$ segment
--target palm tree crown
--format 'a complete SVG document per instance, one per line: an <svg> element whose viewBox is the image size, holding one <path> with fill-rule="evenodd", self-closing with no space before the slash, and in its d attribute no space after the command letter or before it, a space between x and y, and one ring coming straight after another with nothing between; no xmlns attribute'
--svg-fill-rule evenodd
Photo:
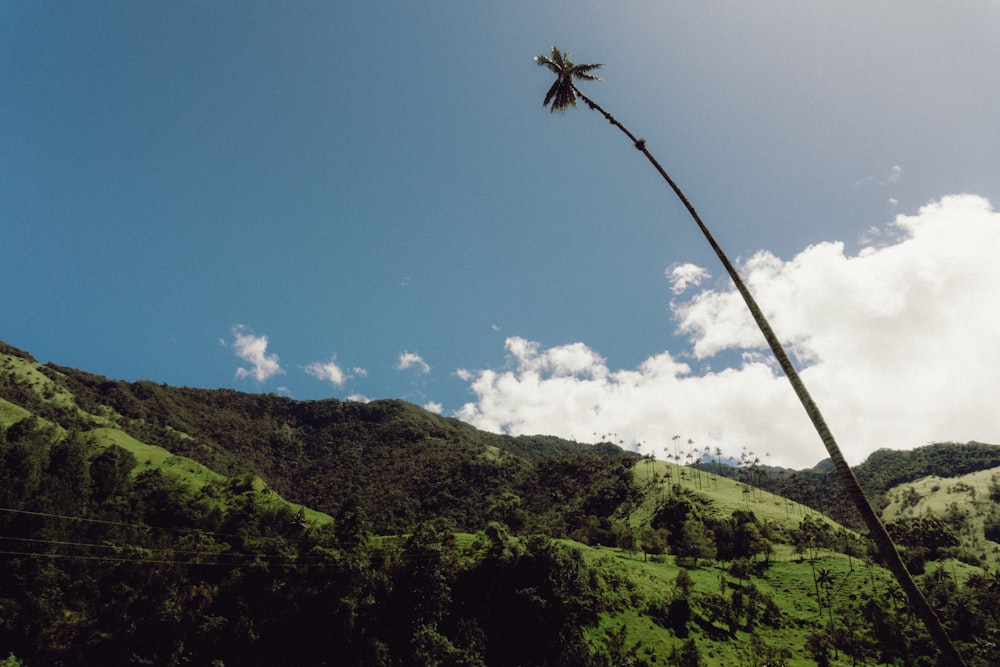
<svg viewBox="0 0 1000 667"><path fill-rule="evenodd" d="M600 68L602 64L583 64L577 65L569 60L569 52L562 52L555 46L551 46L551 56L541 55L534 57L535 62L540 66L544 66L557 75L556 80L549 89L544 99L543 106L549 106L551 112L564 111L567 107L576 105L577 90L573 82L574 79L595 81L601 80L597 76L590 74L591 71Z"/></svg>

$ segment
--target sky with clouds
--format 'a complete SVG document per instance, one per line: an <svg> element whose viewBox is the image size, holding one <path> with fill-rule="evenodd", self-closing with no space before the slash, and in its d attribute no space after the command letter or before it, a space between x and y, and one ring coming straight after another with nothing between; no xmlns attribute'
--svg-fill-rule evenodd
<svg viewBox="0 0 1000 667"><path fill-rule="evenodd" d="M675 198L622 135L587 108L552 115L540 105L551 78L531 58L557 43L577 61L606 64L586 91L632 129L680 184L742 272L793 358L851 463L880 447L906 448L943 440L1000 442L1000 393L994 379L1000 366L1000 151L999 8L994 2L958 6L896 1L818 6L784 2L320 3L122 3L0 4L0 284L5 286L0 338L42 359L117 378L277 393L304 400L402 398L487 429L516 433L551 433L589 442L605 434L659 456L675 435L734 453L747 446L776 464L810 467L826 454L723 271Z"/></svg>

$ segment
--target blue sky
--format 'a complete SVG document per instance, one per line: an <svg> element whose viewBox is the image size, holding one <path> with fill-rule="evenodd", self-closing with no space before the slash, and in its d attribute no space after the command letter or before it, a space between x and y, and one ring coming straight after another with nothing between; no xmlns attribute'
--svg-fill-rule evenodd
<svg viewBox="0 0 1000 667"><path fill-rule="evenodd" d="M775 462L810 466L825 455L746 323L710 253L671 194L619 133L588 109L552 115L540 105L551 78L531 60L556 43L579 62L603 62L602 81L586 90L646 141L754 282L780 334L789 341L853 461L880 446L908 447L935 440L1000 440L995 380L1000 326L995 270L1000 184L999 8L993 3L946 7L937 3L574 2L0 3L0 338L46 360L121 379L288 394L296 399L399 397L495 430L554 433L587 441L605 432L657 454L672 433L726 449L767 448Z"/></svg>

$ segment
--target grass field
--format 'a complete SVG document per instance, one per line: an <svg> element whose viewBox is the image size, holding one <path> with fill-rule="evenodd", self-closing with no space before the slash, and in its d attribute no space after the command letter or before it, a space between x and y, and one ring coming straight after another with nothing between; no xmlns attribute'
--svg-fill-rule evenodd
<svg viewBox="0 0 1000 667"><path fill-rule="evenodd" d="M132 472L133 476L152 469L158 469L179 478L193 490L200 490L210 485L222 485L230 480L189 458L175 455L163 448L141 442L116 427L116 414L110 412L97 415L83 412L77 405L73 395L40 371L38 363L24 358L0 353L0 369L15 375L22 385L31 390L41 401L78 412L94 427L85 431L85 435L93 445L100 448L117 445L133 454L138 463ZM0 425L7 426L31 415L30 411L0 398ZM298 510L299 506L290 503L274 493L262 493L267 487L266 482L258 477L252 479L252 488L259 493L263 502L289 505ZM323 524L333 522L329 515L306 508L302 508L307 520L312 523ZM63 433L63 428L40 419L41 423L52 426L59 433Z"/></svg>
<svg viewBox="0 0 1000 667"><path fill-rule="evenodd" d="M883 512L883 520L890 521L903 517L918 517L929 513L943 518L959 536L966 557L975 557L991 569L1000 568L1000 544L984 538L984 523L996 510L997 504L990 499L990 487L995 477L1000 480L1000 467L976 472L953 478L943 478L932 476L894 487L888 494L889 503Z"/></svg>
<svg viewBox="0 0 1000 667"><path fill-rule="evenodd" d="M710 499L712 512L717 516L730 516L734 510L751 511L761 523L770 522L781 528L788 529L796 527L806 515L842 530L840 525L814 510L779 496L706 471L699 471L673 463L648 459L636 464L633 474L638 484L646 486L651 492L647 493L643 503L630 515L630 521L634 526L648 525L660 500L671 493L671 488L675 486L698 493Z"/></svg>
<svg viewBox="0 0 1000 667"><path fill-rule="evenodd" d="M220 485L230 481L227 477L217 473L189 458L174 455L165 449L141 442L120 430L112 428L97 428L86 433L95 445L104 447L117 445L129 451L136 457L138 464L132 471L133 476L152 469L157 469L180 478L194 490L200 490L210 485L216 484ZM252 488L267 502L291 505L297 510L300 506L290 503L275 493L263 493L267 488L266 482L257 476L252 479ZM307 522L321 524L331 523L333 519L328 514L302 507Z"/></svg>
<svg viewBox="0 0 1000 667"><path fill-rule="evenodd" d="M853 602L864 593L882 596L890 585L891 576L883 569L868 566L860 560L820 549L813 560L798 558L788 546L778 544L770 565L749 581L776 605L782 620L780 629L759 624L751 633L739 629L732 638L722 625L709 623L704 619L690 623L690 635L701 646L702 665L759 665L759 655L750 655L749 651L760 652L764 646L791 647L793 654L786 664L792 667L814 666L815 662L806 657L805 643L808 636L829 622L830 611ZM588 640L603 643L625 624L628 628L627 645L640 644L639 656L651 664L666 665L668 656L685 641L641 611L658 600L667 600L678 594L676 583L679 572L686 570L693 584L689 599L726 590L729 594L741 583L726 571L727 563L712 563L689 569L681 567L671 555L658 562L644 561L642 555L625 553L615 549L595 549L578 544L587 561L598 571L604 586L611 590L610 599L620 602L622 611L602 614L600 625L589 631ZM829 571L831 584L818 589L813 575L821 570ZM846 665L851 663L834 661L833 665Z"/></svg>
<svg viewBox="0 0 1000 667"><path fill-rule="evenodd" d="M24 409L3 399L0 399L0 426L7 427L16 422L29 416L31 413Z"/></svg>
<svg viewBox="0 0 1000 667"><path fill-rule="evenodd" d="M180 478L195 491L214 484L224 484L230 480L189 458L174 455L161 447L146 444L117 429L109 428L92 429L87 434L95 445L104 447L117 445L129 451L136 457L138 464L131 473L136 476L146 470L157 469ZM265 501L292 506L297 510L300 506L290 503L275 493L263 493L267 488L266 482L257 476L252 479L252 487ZM333 519L328 514L302 507L307 522L321 524L331 523Z"/></svg>
<svg viewBox="0 0 1000 667"><path fill-rule="evenodd" d="M79 409L72 393L52 380L52 379L40 371L41 365L35 362L19 357L8 355L0 355L0 370L11 372L43 401L59 407L78 412L86 416L88 420L98 422L107 421L103 416L86 413Z"/></svg>

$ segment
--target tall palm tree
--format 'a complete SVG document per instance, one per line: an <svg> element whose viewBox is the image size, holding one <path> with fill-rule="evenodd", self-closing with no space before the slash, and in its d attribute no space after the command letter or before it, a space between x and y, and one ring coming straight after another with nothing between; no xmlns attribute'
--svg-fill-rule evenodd
<svg viewBox="0 0 1000 667"><path fill-rule="evenodd" d="M590 73L603 65L596 64L574 64L569 58L569 53L552 46L550 55L536 56L535 62L556 74L556 80L547 93L543 102L552 111L564 111L571 106L575 107L577 97L620 130L646 158L678 197L728 273L820 437L841 479L864 521L884 561L906 594L916 614L921 618L945 659L958 667L965 664L938 618L906 568L894 543L876 514L850 467L844 458L821 412L809 393L792 362L748 288L687 197L647 148L645 140L637 137L617 119L577 88L575 80L591 81L600 79Z"/></svg>
<svg viewBox="0 0 1000 667"><path fill-rule="evenodd" d="M549 89L543 102L543 106L549 106L550 112L564 111L570 106L575 107L578 92L573 79L596 81L601 79L590 72L603 66L600 64L592 64L576 65L568 59L569 52L562 53L554 45L551 50L551 56L540 55L534 59L538 64L547 67L556 74L556 80ZM584 101L590 101L583 97Z"/></svg>

